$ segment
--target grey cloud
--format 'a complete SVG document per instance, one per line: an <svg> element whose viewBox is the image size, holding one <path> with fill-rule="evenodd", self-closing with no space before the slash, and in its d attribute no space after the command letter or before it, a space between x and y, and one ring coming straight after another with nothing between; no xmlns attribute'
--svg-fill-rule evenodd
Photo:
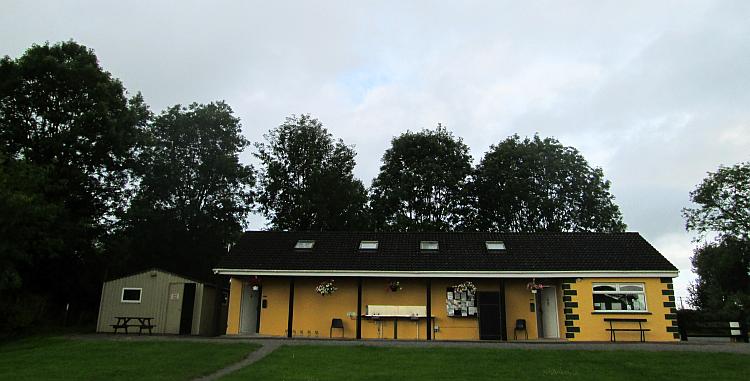
<svg viewBox="0 0 750 381"><path fill-rule="evenodd" d="M321 119L333 134L358 147L357 174L367 185L377 172L379 161L391 138L405 130L433 127L440 121L466 140L476 161L488 148L510 134L556 136L565 144L578 147L594 166L603 166L631 229L640 231L680 267L683 275L678 282L678 295L683 295L689 279L690 236L684 232L679 209L687 204L689 190L716 166L750 159L750 112L747 108L750 95L750 3L744 1L540 2L499 1L450 3L420 2L361 3L339 2L174 2L31 1L5 3L0 18L0 54L17 56L32 43L74 39L95 49L104 67L121 79L131 92L141 91L156 112L172 104L226 99L242 119L245 135L255 141L290 114L308 112ZM262 218L253 217L251 227L262 227ZM242 159L253 162L248 151Z"/></svg>

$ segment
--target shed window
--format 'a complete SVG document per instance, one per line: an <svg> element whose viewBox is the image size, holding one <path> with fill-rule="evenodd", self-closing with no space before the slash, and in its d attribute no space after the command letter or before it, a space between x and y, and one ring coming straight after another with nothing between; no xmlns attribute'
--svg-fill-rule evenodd
<svg viewBox="0 0 750 381"><path fill-rule="evenodd" d="M593 299L595 311L610 312L643 312L647 310L644 284L640 283L610 283L606 284L593 284Z"/></svg>
<svg viewBox="0 0 750 381"><path fill-rule="evenodd" d="M504 242L500 241L486 241L486 247L488 251L496 251L505 250L505 246Z"/></svg>
<svg viewBox="0 0 750 381"><path fill-rule="evenodd" d="M439 246L438 241L420 241L420 249L422 250L431 251L435 251L439 249Z"/></svg>
<svg viewBox="0 0 750 381"><path fill-rule="evenodd" d="M378 246L378 241L361 241L359 247L360 250L377 250Z"/></svg>
<svg viewBox="0 0 750 381"><path fill-rule="evenodd" d="M294 249L312 249L316 241L312 240L299 240L295 245Z"/></svg>
<svg viewBox="0 0 750 381"><path fill-rule="evenodd" d="M142 288L123 288L121 296L121 303L141 303Z"/></svg>

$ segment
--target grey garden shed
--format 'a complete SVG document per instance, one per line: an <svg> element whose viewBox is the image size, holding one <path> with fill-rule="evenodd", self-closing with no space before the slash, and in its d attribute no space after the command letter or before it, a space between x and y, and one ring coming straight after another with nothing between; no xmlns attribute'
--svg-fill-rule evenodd
<svg viewBox="0 0 750 381"><path fill-rule="evenodd" d="M149 318L153 328L153 333L166 334L185 334L211 336L224 331L221 322L226 322L226 313L225 290L218 289L215 285L154 268L131 275L103 282L97 325L97 332L111 333L115 331L113 325L117 325L119 317ZM128 332L139 332L138 327Z"/></svg>

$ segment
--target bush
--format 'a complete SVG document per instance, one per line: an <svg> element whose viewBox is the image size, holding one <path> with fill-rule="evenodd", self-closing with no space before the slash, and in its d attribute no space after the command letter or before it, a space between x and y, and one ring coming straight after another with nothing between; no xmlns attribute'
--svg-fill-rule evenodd
<svg viewBox="0 0 750 381"><path fill-rule="evenodd" d="M48 303L46 298L42 296L23 292L11 293L8 292L0 294L0 311L4 311L0 316L0 333L7 334L30 327L42 321L46 312Z"/></svg>

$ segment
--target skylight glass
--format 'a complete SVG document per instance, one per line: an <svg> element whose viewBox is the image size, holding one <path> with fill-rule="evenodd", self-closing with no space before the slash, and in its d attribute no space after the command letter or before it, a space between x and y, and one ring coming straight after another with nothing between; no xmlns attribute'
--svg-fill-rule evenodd
<svg viewBox="0 0 750 381"><path fill-rule="evenodd" d="M312 249L316 241L312 240L299 240L295 245L295 249Z"/></svg>
<svg viewBox="0 0 750 381"><path fill-rule="evenodd" d="M420 241L420 249L423 250L438 250L439 248L438 241Z"/></svg>
<svg viewBox="0 0 750 381"><path fill-rule="evenodd" d="M496 250L494 251L501 250L505 250L506 248L504 242L500 241L486 241L486 246L487 250Z"/></svg>
<svg viewBox="0 0 750 381"><path fill-rule="evenodd" d="M359 246L360 250L377 250L378 246L378 241L361 241Z"/></svg>

